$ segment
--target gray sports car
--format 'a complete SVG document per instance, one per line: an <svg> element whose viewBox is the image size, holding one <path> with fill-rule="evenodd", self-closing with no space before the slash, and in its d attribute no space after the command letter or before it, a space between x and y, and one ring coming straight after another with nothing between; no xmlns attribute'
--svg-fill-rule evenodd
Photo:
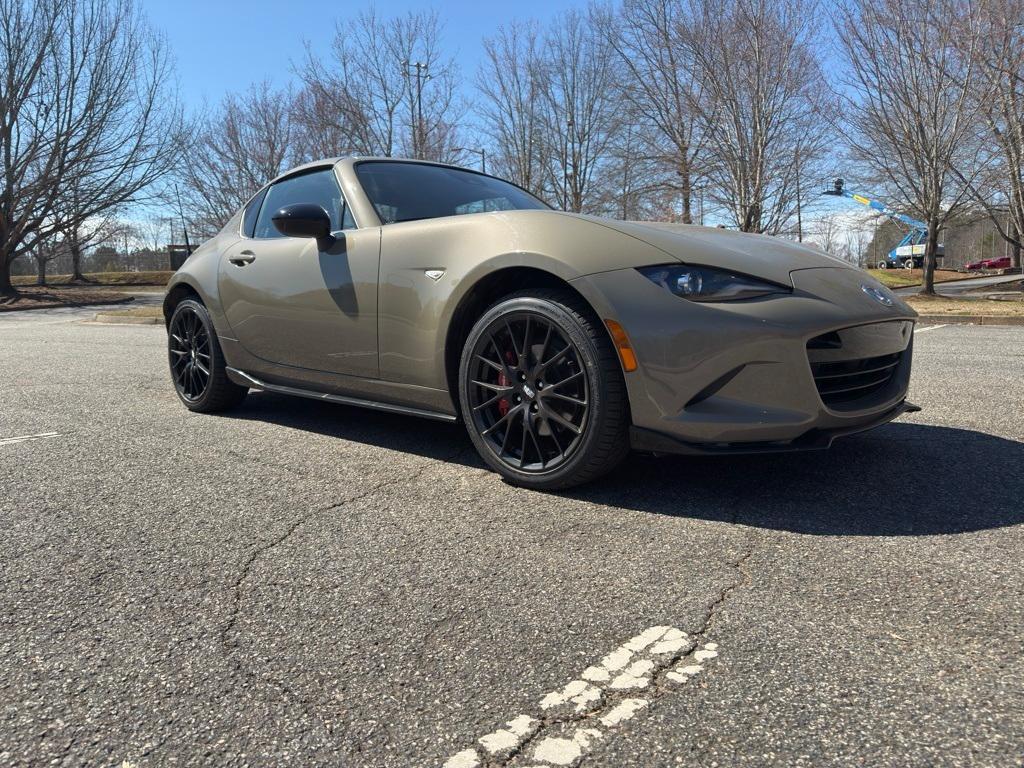
<svg viewBox="0 0 1024 768"><path fill-rule="evenodd" d="M470 170L418 161L349 157L304 165L268 183L173 276L164 303L172 380L182 402L191 410L210 413L238 405L252 388L463 423L483 460L511 482L535 488L560 489L585 482L613 469L630 449L658 453L717 454L826 448L835 437L869 429L916 408L907 402L915 312L867 274L816 250L779 239L694 226L625 222L559 212L514 184Z"/></svg>

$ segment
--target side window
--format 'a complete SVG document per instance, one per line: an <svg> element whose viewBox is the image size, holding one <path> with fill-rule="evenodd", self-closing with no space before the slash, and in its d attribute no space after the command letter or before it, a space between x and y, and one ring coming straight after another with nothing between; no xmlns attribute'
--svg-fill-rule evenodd
<svg viewBox="0 0 1024 768"><path fill-rule="evenodd" d="M314 203L322 206L330 215L332 231L341 229L341 218L344 201L340 190L336 182L333 169L327 168L287 178L271 186L266 194L255 225L254 237L266 239L283 237L273 225L272 216L282 207L297 203Z"/></svg>
<svg viewBox="0 0 1024 768"><path fill-rule="evenodd" d="M267 188L265 187L254 196L246 206L243 216L243 226L242 230L244 235L251 238L255 230L257 219L261 205L267 193Z"/></svg>

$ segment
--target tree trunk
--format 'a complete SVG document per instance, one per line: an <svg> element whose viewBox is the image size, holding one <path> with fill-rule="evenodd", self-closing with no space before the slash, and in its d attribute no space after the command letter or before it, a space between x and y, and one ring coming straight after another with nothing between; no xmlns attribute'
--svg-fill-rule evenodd
<svg viewBox="0 0 1024 768"><path fill-rule="evenodd" d="M1011 251L1011 265L1013 268L1020 269L1022 265L1021 258L1021 246L1020 241L1021 235L1015 223L1011 221L1009 234L1011 239L1010 247Z"/></svg>
<svg viewBox="0 0 1024 768"><path fill-rule="evenodd" d="M11 264L5 253L0 253L0 296L12 296L17 294L11 281Z"/></svg>
<svg viewBox="0 0 1024 768"><path fill-rule="evenodd" d="M36 286L46 286L46 266L47 262L45 258L36 258L37 266L37 275Z"/></svg>
<svg viewBox="0 0 1024 768"><path fill-rule="evenodd" d="M934 275L937 261L936 257L938 241L938 226L934 219L929 219L925 253L923 261L923 279L920 293L931 295L935 295L934 284Z"/></svg>
<svg viewBox="0 0 1024 768"><path fill-rule="evenodd" d="M81 259L82 255L81 248L77 241L73 241L71 244L70 249L72 260L72 281L79 282L85 280L81 270Z"/></svg>
<svg viewBox="0 0 1024 768"><path fill-rule="evenodd" d="M681 213L681 222L685 224L693 224L692 211L692 184L689 163L684 160L679 163L678 170L681 183L682 210Z"/></svg>

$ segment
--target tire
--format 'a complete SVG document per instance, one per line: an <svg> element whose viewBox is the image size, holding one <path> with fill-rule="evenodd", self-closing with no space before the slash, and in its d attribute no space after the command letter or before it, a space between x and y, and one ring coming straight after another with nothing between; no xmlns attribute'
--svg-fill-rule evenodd
<svg viewBox="0 0 1024 768"><path fill-rule="evenodd" d="M903 265L905 269L910 270L915 269L915 262L911 259L907 259Z"/></svg>
<svg viewBox="0 0 1024 768"><path fill-rule="evenodd" d="M613 470L629 452L629 403L619 358L604 327L580 299L566 290L528 289L503 298L486 310L473 326L464 345L459 367L459 401L463 420L476 449L487 464L511 484L541 490L557 490L583 484Z"/></svg>
<svg viewBox="0 0 1024 768"><path fill-rule="evenodd" d="M248 395L248 388L237 385L228 378L223 354L209 313L203 304L193 299L185 299L176 306L168 325L168 358L172 381L179 399L189 410L202 413L213 413L227 410L239 404Z"/></svg>
<svg viewBox="0 0 1024 768"><path fill-rule="evenodd" d="M876 265L877 269L883 270L888 268L888 262L884 260L880 260Z"/></svg>

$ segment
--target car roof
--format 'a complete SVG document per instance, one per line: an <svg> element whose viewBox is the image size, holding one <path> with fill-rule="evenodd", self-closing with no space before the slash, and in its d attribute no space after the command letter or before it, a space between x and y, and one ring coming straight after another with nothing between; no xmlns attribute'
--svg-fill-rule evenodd
<svg viewBox="0 0 1024 768"><path fill-rule="evenodd" d="M458 169L478 173L482 173L474 169L461 166L454 164L411 158L351 154L347 155L324 158L312 161L293 167L267 182L268 185L301 173L320 168L332 167L340 163L353 164L364 162L384 162L428 165ZM481 175L491 175L485 173Z"/></svg>

